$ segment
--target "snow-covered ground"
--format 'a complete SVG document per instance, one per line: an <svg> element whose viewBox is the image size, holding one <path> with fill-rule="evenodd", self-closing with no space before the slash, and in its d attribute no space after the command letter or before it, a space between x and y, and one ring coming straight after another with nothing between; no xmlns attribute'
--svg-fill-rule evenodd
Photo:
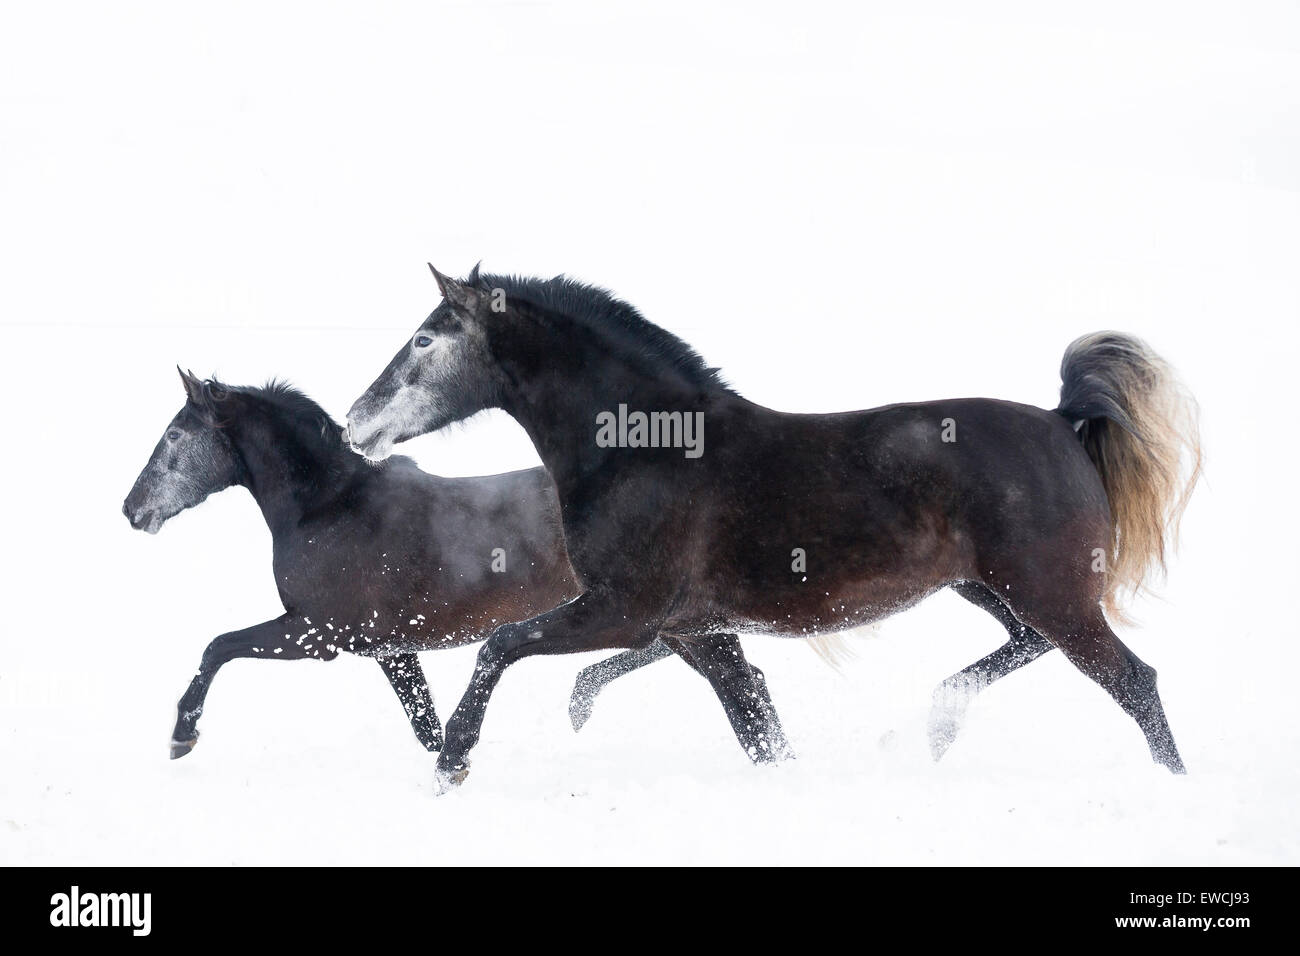
<svg viewBox="0 0 1300 956"><path fill-rule="evenodd" d="M1298 673L1295 376L1300 308L1300 62L1296 13L1283 6L1211 13L1089 4L1076 19L1008 6L975 18L960 5L920 14L663 4L633 15L602 4L523 3L390 6L356 15L236 4L203 10L173 5L7 9L0 33L0 418L5 436L0 672L0 863L288 863L703 862L1260 864L1300 862ZM969 393L1054 405L1060 352L1078 333L1111 326L1141 334L1178 366L1201 403L1208 465L1162 597L1135 608L1144 625L1121 634L1153 666L1190 774L1178 780L1151 765L1139 731L1097 687L1052 654L987 691L944 761L931 762L923 729L932 686L1001 642L997 624L946 593L852 641L858 657L837 675L800 643L747 638L746 651L764 670L800 759L774 769L749 766L706 684L673 659L610 686L581 735L566 720L572 677L597 656L528 660L510 671L495 696L467 785L444 798L378 667L369 661L232 663L215 681L192 755L167 761L174 707L211 636L276 615L268 533L246 492L229 490L150 537L129 530L119 505L182 397L175 362L243 384L286 375L340 416L436 300L423 260L460 272L481 257L489 270L573 274L611 287L699 348L747 396L777 408L826 411ZM438 473L483 474L536 463L530 444L510 419L494 414L403 448ZM474 650L423 655L444 720L466 685Z"/></svg>

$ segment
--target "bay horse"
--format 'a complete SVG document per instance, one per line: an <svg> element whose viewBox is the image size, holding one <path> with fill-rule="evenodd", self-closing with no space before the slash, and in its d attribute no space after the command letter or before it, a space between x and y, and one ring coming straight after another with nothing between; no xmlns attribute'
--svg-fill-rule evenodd
<svg viewBox="0 0 1300 956"><path fill-rule="evenodd" d="M1055 647L1110 694L1141 728L1155 761L1175 772L1185 771L1156 688L1156 673L1117 638L1105 616L1159 568L1200 467L1195 405L1161 358L1135 337L1107 331L1079 338L1064 353L1060 404L1052 410L985 398L952 399L833 414L790 414L764 408L737 395L688 345L606 291L560 276L550 280L472 273L463 281L444 276L431 267L443 299L350 410L345 437L360 455L381 460L399 442L492 408L502 408L526 430L557 487L567 547L582 593L544 613L496 628L481 647L472 681L451 718L436 767L441 790L463 782L490 695L505 668L530 655L647 646L656 639L686 649L718 630L802 637L855 627L891 615L946 587L997 617L1010 635L1005 646L948 679L936 692L928 733L936 758L950 745L969 695Z"/></svg>
<svg viewBox="0 0 1300 956"><path fill-rule="evenodd" d="M376 468L350 452L341 439L342 428L304 394L281 382L254 389L201 380L179 369L186 396L124 502L123 511L133 528L156 534L168 519L223 489L238 485L250 490L273 536L273 571L284 612L268 621L218 636L205 648L199 669L181 699L170 746L173 760L189 753L198 741L198 723L212 679L223 665L236 658L272 660L332 660L342 651L376 659L396 692L419 742L432 752L442 747L442 729L416 652L462 646L482 639L497 623L529 617L578 595L579 589L565 551L555 487L542 467L487 477L447 478L423 472L410 459L397 457ZM750 754L787 752L787 743L761 673L747 663L735 635L721 633L680 654L715 685L741 745ZM626 653L607 663L590 694L614 677L673 653L657 645ZM715 658L750 673L759 696L742 698L720 679Z"/></svg>

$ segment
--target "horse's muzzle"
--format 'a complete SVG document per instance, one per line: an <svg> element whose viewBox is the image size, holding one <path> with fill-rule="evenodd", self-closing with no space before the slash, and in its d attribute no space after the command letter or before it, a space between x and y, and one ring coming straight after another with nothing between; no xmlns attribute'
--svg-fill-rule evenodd
<svg viewBox="0 0 1300 956"><path fill-rule="evenodd" d="M355 429L349 419L342 432L342 438L349 448L355 453L373 462L380 461L388 457L391 452L392 444L381 432L372 433L364 438L359 438Z"/></svg>
<svg viewBox="0 0 1300 956"><path fill-rule="evenodd" d="M143 509L132 513L128 503L124 503L122 511L132 528L136 530L142 530L155 535L161 526L162 522L158 520L158 514L155 510Z"/></svg>

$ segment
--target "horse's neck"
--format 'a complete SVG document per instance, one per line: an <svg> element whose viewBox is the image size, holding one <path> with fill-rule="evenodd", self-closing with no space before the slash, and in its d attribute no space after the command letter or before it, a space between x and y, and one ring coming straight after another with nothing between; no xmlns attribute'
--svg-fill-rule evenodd
<svg viewBox="0 0 1300 956"><path fill-rule="evenodd" d="M321 455L308 462L289 454L283 436L274 429L254 435L242 435L238 447L246 469L244 484L248 487L273 533L281 528L296 526L311 505L313 495L322 489L346 462Z"/></svg>
<svg viewBox="0 0 1300 956"><path fill-rule="evenodd" d="M688 383L673 369L656 376L626 363L612 362L603 369L598 368L585 374L561 367L546 367L522 381L503 406L527 432L548 471L560 487L580 481L587 470L594 470L609 452L597 446L598 416L605 412L618 416L620 404L630 412L687 411L700 409L705 393L699 386Z"/></svg>

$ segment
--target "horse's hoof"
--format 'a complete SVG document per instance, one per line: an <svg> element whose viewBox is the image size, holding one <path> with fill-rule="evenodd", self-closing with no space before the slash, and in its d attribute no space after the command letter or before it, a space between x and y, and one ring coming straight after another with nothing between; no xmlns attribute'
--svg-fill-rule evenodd
<svg viewBox="0 0 1300 956"><path fill-rule="evenodd" d="M930 719L928 730L928 738L931 755L935 762L940 761L955 740L959 729L959 724L952 719L940 717Z"/></svg>
<svg viewBox="0 0 1300 956"><path fill-rule="evenodd" d="M197 732L193 738L185 740L172 739L170 743L170 759L174 760L184 756L191 752L197 743L198 736Z"/></svg>
<svg viewBox="0 0 1300 956"><path fill-rule="evenodd" d="M1180 756L1176 753L1172 754L1163 753L1156 755L1155 759L1158 764L1165 767L1169 772L1175 775L1186 775L1187 771L1185 766Z"/></svg>
<svg viewBox="0 0 1300 956"><path fill-rule="evenodd" d="M569 704L569 715L572 727L575 733L580 731L590 717L593 711L593 698L585 696L579 696L576 691Z"/></svg>
<svg viewBox="0 0 1300 956"><path fill-rule="evenodd" d="M783 739L770 743L762 741L757 745L753 745L746 751L754 765L763 765L774 766L795 758L796 754L787 741Z"/></svg>
<svg viewBox="0 0 1300 956"><path fill-rule="evenodd" d="M468 761L447 769L440 767L435 770L435 795L442 795L454 789L463 783L469 772Z"/></svg>
<svg viewBox="0 0 1300 956"><path fill-rule="evenodd" d="M927 721L927 733L932 759L937 762L944 756L961 731L965 716L965 707L963 702L955 706L950 702L935 702Z"/></svg>
<svg viewBox="0 0 1300 956"><path fill-rule="evenodd" d="M960 730L961 718L954 712L936 707L932 712L927 723L927 733L931 754L934 761L938 762L954 742Z"/></svg>
<svg viewBox="0 0 1300 956"><path fill-rule="evenodd" d="M979 684L972 679L955 676L935 688L930 712L927 721L927 731L932 757L936 762L941 759L959 734L966 720L968 708L979 689Z"/></svg>

